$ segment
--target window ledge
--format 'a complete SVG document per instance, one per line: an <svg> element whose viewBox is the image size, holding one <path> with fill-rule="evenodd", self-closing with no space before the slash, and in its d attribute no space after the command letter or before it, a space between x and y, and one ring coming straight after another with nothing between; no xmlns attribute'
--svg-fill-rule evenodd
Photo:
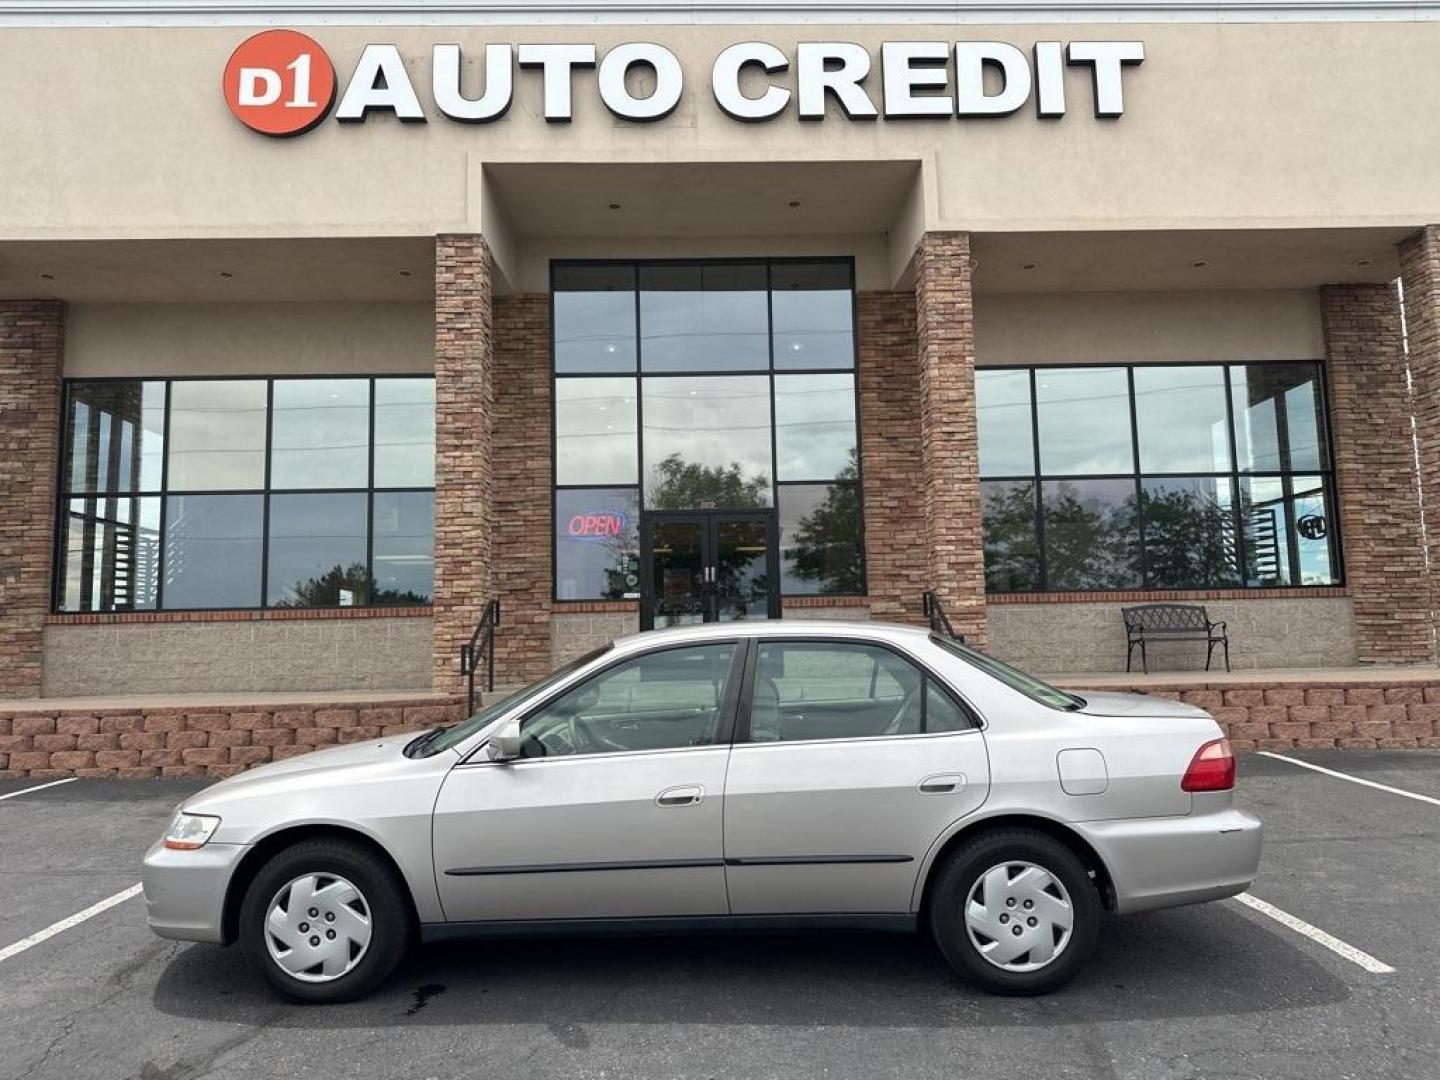
<svg viewBox="0 0 1440 1080"><path fill-rule="evenodd" d="M992 605L1015 604L1095 603L1117 602L1157 603L1205 600L1250 600L1343 597L1351 595L1347 586L1326 586L1191 590L1134 590L1043 592L987 593L986 603Z"/></svg>
<svg viewBox="0 0 1440 1080"><path fill-rule="evenodd" d="M431 617L434 610L428 606L408 607L375 607L320 609L295 609L147 611L71 613L51 613L44 622L54 625L83 625L206 622L259 621L304 621L309 620Z"/></svg>

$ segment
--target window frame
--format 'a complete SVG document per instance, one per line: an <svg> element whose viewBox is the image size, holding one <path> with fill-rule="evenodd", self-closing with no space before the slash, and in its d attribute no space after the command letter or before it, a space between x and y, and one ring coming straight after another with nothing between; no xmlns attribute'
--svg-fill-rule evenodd
<svg viewBox="0 0 1440 1080"><path fill-rule="evenodd" d="M359 609L381 611L433 606L433 577L431 601L410 605L355 604L350 606L292 607L268 604L271 496L335 494L364 495L366 502L365 566L368 578L374 579L375 494L380 493L429 493L433 500L436 486L375 486L376 383L386 379L423 379L434 383L435 374L422 372L234 374L208 376L164 375L135 375L64 378L60 386L62 416L56 472L50 601L52 615L151 615L168 612L253 612L258 611L327 612ZM165 574L169 499L178 496L260 496L262 503L260 524L261 554L259 589L260 604L194 608L165 606ZM157 589L155 607L145 608L65 610L64 606L69 500L76 498L101 502L109 499L156 498L160 503ZM259 488L171 490L169 486L172 389L174 383L264 381L266 403L263 486ZM339 379L366 381L368 394L366 487L274 488L272 482L274 387L277 381L329 381ZM77 385L159 383L164 386L161 474L158 488L142 488L131 491L84 492L70 490L69 456L72 443L72 392Z"/></svg>
<svg viewBox="0 0 1440 1080"><path fill-rule="evenodd" d="M734 746L780 747L809 745L866 743L878 741L950 738L980 734L987 726L984 716L953 687L918 656L889 642L867 637L828 637L817 635L756 635L748 639L747 655L733 741ZM956 731L822 738L756 742L752 738L752 713L760 650L766 645L790 645L847 646L878 649L889 652L915 669L921 677L920 698L924 700L929 686L934 685L962 715L971 719L971 726Z"/></svg>
<svg viewBox="0 0 1440 1080"><path fill-rule="evenodd" d="M1334 432L1327 364L1322 358L1245 360L1009 364L983 365L983 371L1022 371L1028 373L1033 468L1031 474L980 474L979 483L1031 483L1033 490L1038 585L1035 589L994 591L990 595L1147 593L1164 594L1227 590L1251 593L1334 589L1346 586L1344 547L1336 478ZM1137 562L1141 582L1138 587L1053 588L1050 581L1045 533L1043 487L1049 481L1129 480L1135 489ZM1090 368L1124 369L1127 376L1132 469L1126 473L1049 474L1042 471L1040 419L1036 387L1037 373L1049 370L1071 370ZM1240 581L1232 585L1151 585L1145 542L1144 505L1145 480L1223 479L1229 483ZM1222 371L1230 469L1204 472L1142 471L1135 375L1136 369L1187 368L1219 367ZM1319 476L1330 513L1328 521L1333 581L1321 584L1286 583L1251 585L1243 581L1246 543L1241 495L1245 478L1278 479L1285 499L1294 500L1294 478ZM1292 467L1270 470L1242 470L1237 447L1233 369L1242 368L1307 365L1314 370L1318 409L1318 430L1326 451L1317 469L1295 469L1290 463L1288 438L1284 443L1281 465ZM1295 532L1289 529L1286 553L1287 570L1299 569ZM1284 410L1278 410L1277 430L1285 431Z"/></svg>
<svg viewBox="0 0 1440 1080"><path fill-rule="evenodd" d="M567 379L626 377L634 380L636 399L636 428L637 504L642 521L647 512L644 443L645 434L643 379L762 376L767 378L770 408L770 505L763 509L770 513L779 554L779 489L786 486L849 485L856 491L861 591L834 593L784 593L782 572L775 586L780 598L861 597L868 595L868 561L865 547L864 466L861 450L863 421L860 379L861 366L858 297L854 256L844 255L811 256L729 256L714 258L586 259L552 259L549 264L548 333L551 486L549 525L551 602L556 603L641 603L638 587L634 598L615 601L591 598L561 598L558 586L558 491L612 490L628 486L621 484L557 484L556 476L558 428L556 382ZM652 266L704 267L763 264L765 270L768 364L764 369L669 371L644 371L641 303L640 269ZM777 375L845 374L851 375L854 405L856 475L853 481L830 479L779 479L775 414L775 381ZM613 267L634 269L635 356L633 370L565 372L557 371L556 330L556 288L558 272L575 267ZM851 350L850 367L776 368L773 299L776 266L828 264L845 267L849 281Z"/></svg>

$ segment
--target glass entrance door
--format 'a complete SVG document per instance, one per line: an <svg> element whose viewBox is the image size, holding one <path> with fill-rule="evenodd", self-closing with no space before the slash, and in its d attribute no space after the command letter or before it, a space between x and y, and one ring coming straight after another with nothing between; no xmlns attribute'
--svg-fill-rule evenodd
<svg viewBox="0 0 1440 1080"><path fill-rule="evenodd" d="M695 511L647 515L642 528L642 630L711 622L778 617L778 550L772 512Z"/></svg>

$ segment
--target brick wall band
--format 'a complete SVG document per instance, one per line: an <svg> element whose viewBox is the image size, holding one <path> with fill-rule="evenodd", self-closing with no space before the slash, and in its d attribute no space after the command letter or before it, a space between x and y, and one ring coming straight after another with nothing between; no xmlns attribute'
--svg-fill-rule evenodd
<svg viewBox="0 0 1440 1080"><path fill-rule="evenodd" d="M1430 225L1403 241L1399 249L1413 404L1420 481L1428 554L1428 576L1432 653L1440 661L1440 227Z"/></svg>
<svg viewBox="0 0 1440 1080"><path fill-rule="evenodd" d="M969 235L961 232L932 232L924 234L915 254L920 479L930 583L942 600L955 631L982 648L985 643L985 601L975 385L974 307Z"/></svg>
<svg viewBox="0 0 1440 1080"><path fill-rule="evenodd" d="M444 234L436 237L435 320L436 469L435 474L435 571L433 601L433 687L440 692L457 692L461 686L459 648L470 636L491 593L492 453L493 376L490 254L482 236L470 234Z"/></svg>
<svg viewBox="0 0 1440 1080"><path fill-rule="evenodd" d="M1428 662L1435 659L1432 626L1433 599L1426 566L1410 422L1413 401L1407 382L1399 300L1394 288L1387 285L1340 285L1323 287L1320 296L1328 375L1337 489L1346 578L1353 598L1356 656L1359 661L1385 663Z"/></svg>
<svg viewBox="0 0 1440 1080"><path fill-rule="evenodd" d="M64 343L65 306L59 301L0 301L0 507L4 511L0 530L0 698L38 696L41 686L44 620L50 608L55 510L55 481L61 425L60 383Z"/></svg>

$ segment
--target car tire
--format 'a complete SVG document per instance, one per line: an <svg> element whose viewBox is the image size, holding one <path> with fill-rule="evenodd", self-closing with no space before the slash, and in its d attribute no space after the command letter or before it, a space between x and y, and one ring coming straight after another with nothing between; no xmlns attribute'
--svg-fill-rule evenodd
<svg viewBox="0 0 1440 1080"><path fill-rule="evenodd" d="M240 943L272 987L283 997L301 1003L333 1003L354 1000L368 994L392 972L406 954L414 936L414 919L406 890L393 868L362 844L341 839L305 839L275 854L259 871L246 892L240 915Z"/></svg>
<svg viewBox="0 0 1440 1080"><path fill-rule="evenodd" d="M1037 995L1053 991L1073 978L1094 950L1102 911L1099 893L1079 858L1065 844L1042 832L1019 828L988 831L960 844L939 869L929 902L929 924L939 949L956 972L991 993L1016 996Z"/></svg>

